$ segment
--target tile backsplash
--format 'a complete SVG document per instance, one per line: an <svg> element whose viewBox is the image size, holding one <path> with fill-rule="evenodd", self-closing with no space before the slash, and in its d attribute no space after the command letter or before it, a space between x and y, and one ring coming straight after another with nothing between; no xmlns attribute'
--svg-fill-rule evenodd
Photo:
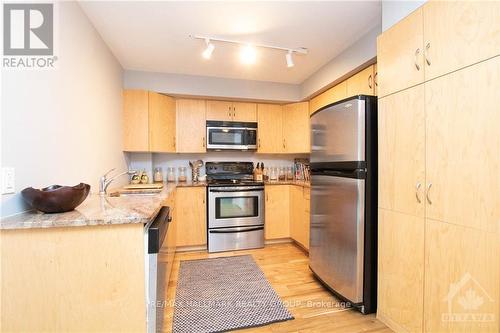
<svg viewBox="0 0 500 333"><path fill-rule="evenodd" d="M139 170L146 170L151 180L155 167L161 167L165 180L168 167L175 167L177 175L177 168L183 166L187 168L187 176L189 181L191 178L191 170L189 166L189 161L194 161L200 159L205 163L208 161L214 162L227 161L247 161L256 163L263 162L266 167L277 166L275 167L288 166L292 166L295 158L302 157L308 157L308 154L259 154L251 152L225 151L219 152L212 152L193 154L157 153L128 153L129 169ZM203 166L199 174L205 174L205 169Z"/></svg>

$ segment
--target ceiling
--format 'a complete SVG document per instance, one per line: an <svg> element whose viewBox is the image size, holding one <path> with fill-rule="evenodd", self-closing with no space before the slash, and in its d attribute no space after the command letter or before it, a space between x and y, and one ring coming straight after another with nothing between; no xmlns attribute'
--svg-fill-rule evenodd
<svg viewBox="0 0 500 333"><path fill-rule="evenodd" d="M325 64L381 22L381 3L377 1L300 1L296 2L280 1L233 2L227 1L209 1L201 2L179 1L151 2L147 1L90 1L79 3L123 67L128 70L183 74L299 84ZM255 43L276 45L293 48L306 47L310 52L306 55L294 55L295 67L286 68L285 52L258 48L257 63L250 65L240 64L238 45L215 43L216 48L210 60L203 59L201 54L205 46L204 41L191 38L192 33Z"/></svg>

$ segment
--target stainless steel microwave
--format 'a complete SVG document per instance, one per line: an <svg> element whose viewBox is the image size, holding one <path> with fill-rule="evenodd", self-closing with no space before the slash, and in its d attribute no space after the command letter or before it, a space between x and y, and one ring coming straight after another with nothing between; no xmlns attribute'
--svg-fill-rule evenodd
<svg viewBox="0 0 500 333"><path fill-rule="evenodd" d="M253 122L236 122L214 121L206 121L207 141L207 150L257 150L257 123Z"/></svg>

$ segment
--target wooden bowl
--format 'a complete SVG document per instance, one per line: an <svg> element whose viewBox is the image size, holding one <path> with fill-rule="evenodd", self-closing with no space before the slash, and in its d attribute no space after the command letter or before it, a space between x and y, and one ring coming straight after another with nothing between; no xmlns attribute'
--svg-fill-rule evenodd
<svg viewBox="0 0 500 333"><path fill-rule="evenodd" d="M83 183L81 183L72 187L68 186L54 185L40 189L35 189L31 187L24 189L21 193L25 201L34 208L45 213L60 213L70 211L74 209L84 201L90 192L90 185Z"/></svg>

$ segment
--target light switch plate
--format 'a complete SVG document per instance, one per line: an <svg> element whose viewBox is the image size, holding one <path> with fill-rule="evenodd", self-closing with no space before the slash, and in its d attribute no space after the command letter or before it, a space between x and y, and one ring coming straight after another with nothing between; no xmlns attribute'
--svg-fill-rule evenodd
<svg viewBox="0 0 500 333"><path fill-rule="evenodd" d="M2 167L2 183L1 190L2 194L10 194L15 193L15 169L10 167Z"/></svg>

